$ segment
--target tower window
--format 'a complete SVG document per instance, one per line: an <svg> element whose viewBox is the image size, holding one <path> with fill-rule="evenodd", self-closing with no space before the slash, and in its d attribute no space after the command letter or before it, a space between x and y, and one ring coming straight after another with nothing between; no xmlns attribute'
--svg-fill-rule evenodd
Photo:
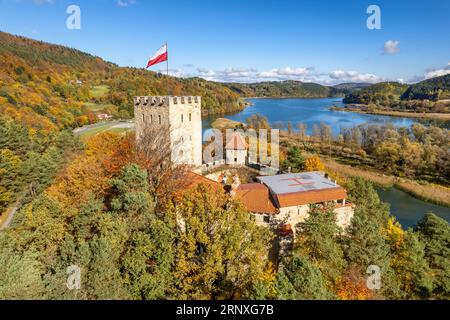
<svg viewBox="0 0 450 320"><path fill-rule="evenodd" d="M181 114L181 122L183 122L183 114Z"/></svg>
<svg viewBox="0 0 450 320"><path fill-rule="evenodd" d="M160 125L161 123L161 115L158 115L158 119Z"/></svg>
<svg viewBox="0 0 450 320"><path fill-rule="evenodd" d="M143 114L142 117L143 122L145 122L145 114Z"/></svg>
<svg viewBox="0 0 450 320"><path fill-rule="evenodd" d="M189 113L189 121L193 120L191 118L191 113Z"/></svg>
<svg viewBox="0 0 450 320"><path fill-rule="evenodd" d="M153 117L154 116L150 115L150 120L151 124L153 121Z"/></svg>

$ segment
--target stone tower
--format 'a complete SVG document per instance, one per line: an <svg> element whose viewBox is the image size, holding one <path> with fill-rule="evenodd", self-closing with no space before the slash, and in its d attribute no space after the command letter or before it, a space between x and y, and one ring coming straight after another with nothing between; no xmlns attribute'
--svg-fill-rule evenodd
<svg viewBox="0 0 450 320"><path fill-rule="evenodd" d="M184 96L180 97L170 96L140 96L134 98L134 107L137 141L140 142L144 134L156 130L160 133L166 135L170 142L171 154L171 161L178 164L186 164L191 165L197 168L202 165L202 131L201 108L201 97L197 96Z"/></svg>

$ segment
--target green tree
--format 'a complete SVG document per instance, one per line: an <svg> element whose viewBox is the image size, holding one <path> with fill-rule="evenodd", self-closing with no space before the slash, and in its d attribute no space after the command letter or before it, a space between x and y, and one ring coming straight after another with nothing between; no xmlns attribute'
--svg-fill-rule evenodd
<svg viewBox="0 0 450 320"><path fill-rule="evenodd" d="M439 299L450 299L450 226L446 221L432 213L427 213L418 223L415 228L420 240L425 244L425 257L430 267L433 278L433 296Z"/></svg>
<svg viewBox="0 0 450 320"><path fill-rule="evenodd" d="M338 242L338 236L342 230L335 224L335 216L332 206L323 208L315 207L310 211L308 219L297 225L297 231L298 237L295 246L296 250L303 256L305 256L320 269L325 277L327 285L332 286L336 283L345 265L343 257L343 252Z"/></svg>
<svg viewBox="0 0 450 320"><path fill-rule="evenodd" d="M432 279L429 266L425 256L425 246L419 239L417 235L410 230L410 231L405 232L404 242L402 247L397 254L393 258L393 260L400 260L397 265L399 266L395 269L403 290L407 299L425 299L429 297L432 291Z"/></svg>
<svg viewBox="0 0 450 320"><path fill-rule="evenodd" d="M35 250L23 250L15 244L14 237L4 233L0 233L0 300L9 299L43 299L46 297L44 284L41 279L41 275L44 267L38 258L39 252Z"/></svg>
<svg viewBox="0 0 450 320"><path fill-rule="evenodd" d="M399 298L400 294L398 281L391 266L391 260L390 247L384 232L388 222L389 214L388 206L381 202L376 192L371 184L363 179L358 178L353 180L349 184L350 197L356 205L354 216L351 224L348 228L345 236L343 236L343 242L345 257L350 267L359 269L361 274L365 274L367 269L371 265L376 265L381 269L382 287L379 293L386 298Z"/></svg>
<svg viewBox="0 0 450 320"><path fill-rule="evenodd" d="M295 146L288 148L287 157L285 161L284 161L282 165L284 169L288 169L290 167L292 172L297 173L295 172L300 172L304 170L304 166L305 160L301 153L301 151L299 147Z"/></svg>
<svg viewBox="0 0 450 320"><path fill-rule="evenodd" d="M314 265L308 258L300 256L294 254L294 256L285 258L282 262L282 269L278 273L276 285L277 295L277 299L282 300L318 300L331 299L332 295L328 291L325 282L326 282L319 268Z"/></svg>

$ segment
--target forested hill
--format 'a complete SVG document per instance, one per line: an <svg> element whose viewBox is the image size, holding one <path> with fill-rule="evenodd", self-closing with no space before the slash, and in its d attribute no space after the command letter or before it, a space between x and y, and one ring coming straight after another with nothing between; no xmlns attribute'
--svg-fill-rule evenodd
<svg viewBox="0 0 450 320"><path fill-rule="evenodd" d="M395 82L382 82L367 87L352 93L347 94L343 101L346 103L357 103L364 104L375 103L384 101L393 100L401 95L405 92L408 87L408 85Z"/></svg>
<svg viewBox="0 0 450 320"><path fill-rule="evenodd" d="M299 81L294 81L290 80L288 81L277 81L253 83L225 83L224 85L228 87L235 92L244 97L293 97L316 98L321 98L339 95L341 91L332 87L329 87L314 83L307 83Z"/></svg>
<svg viewBox="0 0 450 320"><path fill-rule="evenodd" d="M422 99L435 100L450 99L450 74L446 75L429 79L423 81L412 85L404 92L401 98L404 99L417 99L424 100Z"/></svg>
<svg viewBox="0 0 450 320"><path fill-rule="evenodd" d="M100 112L107 112L119 118L133 117L133 107L132 100L135 95L164 95L168 92L173 95L201 95L203 99L203 109L205 114L228 112L242 109L244 104L239 95L223 85L197 78L183 79L168 77L142 69L119 67L98 57L74 49L0 32L0 114L3 119L12 119L38 131L47 132L84 125L96 121L96 115Z"/></svg>
<svg viewBox="0 0 450 320"><path fill-rule="evenodd" d="M393 82L383 82L372 85L357 91L351 92L346 95L344 101L346 103L351 103L368 104L372 103L376 104L387 105L399 103L399 100L427 100L436 101L450 98L450 75L445 75L443 76L437 77L414 84L410 85Z"/></svg>

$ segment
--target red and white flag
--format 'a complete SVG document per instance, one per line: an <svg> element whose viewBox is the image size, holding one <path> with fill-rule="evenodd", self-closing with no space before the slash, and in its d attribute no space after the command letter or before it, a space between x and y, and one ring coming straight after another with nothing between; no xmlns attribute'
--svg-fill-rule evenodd
<svg viewBox="0 0 450 320"><path fill-rule="evenodd" d="M151 66L168 60L168 57L167 44L165 44L152 56L148 62L147 67L147 68Z"/></svg>

